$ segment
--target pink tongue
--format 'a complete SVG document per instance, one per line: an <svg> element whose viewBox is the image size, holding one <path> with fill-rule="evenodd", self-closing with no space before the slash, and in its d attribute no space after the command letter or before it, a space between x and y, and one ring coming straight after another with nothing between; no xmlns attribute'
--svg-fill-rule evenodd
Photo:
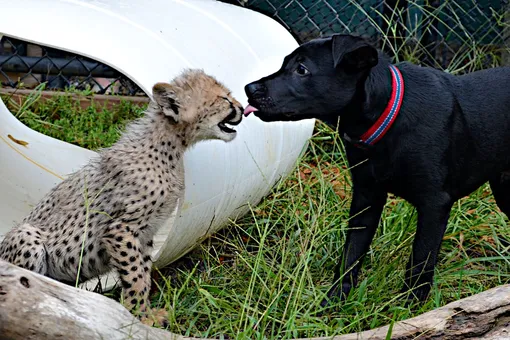
<svg viewBox="0 0 510 340"><path fill-rule="evenodd" d="M258 111L258 109L250 105L248 105L244 110L244 115L245 117L249 115L249 114L253 112Z"/></svg>

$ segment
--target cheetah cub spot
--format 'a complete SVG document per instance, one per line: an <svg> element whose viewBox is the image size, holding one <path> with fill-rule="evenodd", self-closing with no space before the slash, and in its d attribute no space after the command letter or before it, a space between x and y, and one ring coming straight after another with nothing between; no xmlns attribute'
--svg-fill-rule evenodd
<svg viewBox="0 0 510 340"><path fill-rule="evenodd" d="M163 324L165 316L164 311L150 311L148 300L151 278L153 236L161 225L168 219L184 195L184 172L183 155L186 149L199 141L216 139L230 142L237 136L234 127L242 121L243 106L231 95L231 91L214 78L200 70L188 69L168 83L158 83L153 86L153 98L144 115L127 126L126 130L115 144L98 152L98 156L53 188L18 225L8 232L0 245L0 258L19 266L67 283L83 282L114 269L118 272L123 286L123 304L143 320Z"/></svg>

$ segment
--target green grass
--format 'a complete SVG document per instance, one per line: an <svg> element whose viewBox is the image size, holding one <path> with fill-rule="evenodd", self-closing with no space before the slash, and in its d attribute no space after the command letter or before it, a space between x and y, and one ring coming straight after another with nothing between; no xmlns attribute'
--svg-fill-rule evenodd
<svg viewBox="0 0 510 340"><path fill-rule="evenodd" d="M92 150L113 144L119 137L121 131L128 122L142 115L145 106L134 105L127 101L121 101L120 105L115 105L112 109L108 109L95 102L87 108L81 108L78 98L69 95L55 96L45 102L41 100L41 92L44 88L44 82L28 97L22 101L15 100L13 96L5 95L0 96L14 115L26 125L37 131L52 137ZM66 94L73 94L83 97L90 97L90 93L68 89Z"/></svg>
<svg viewBox="0 0 510 340"><path fill-rule="evenodd" d="M404 308L399 293L415 230L417 215L414 207L399 198L389 197L380 226L365 260L359 283L345 302L328 309L321 309L320 302L331 283L334 267L339 258L345 236L352 188L341 140L337 133L318 121L310 145L291 174L276 185L268 196L247 215L235 221L205 241L192 252L171 265L154 273L156 283L152 293L153 305L169 309L171 323L168 330L188 336L249 339L327 336L362 331L412 317L448 303L510 281L510 256L497 235L510 235L508 220L498 209L486 184L454 205L436 269L435 284L425 305ZM95 106L83 110L70 98L61 96L42 104L36 96L19 105L8 100L10 109L28 126L51 136L91 149L112 145L125 123L139 116L143 110L126 102L109 111ZM464 47L455 53L446 71L460 73L498 65L500 56L491 47L478 45L469 34L458 34ZM392 47L393 52L407 60L418 61L428 50L419 44L421 34L429 28L429 20L438 14L426 11L420 29L409 30L404 44ZM389 32L381 32L386 36L395 34L395 25L390 25ZM487 65L487 55L492 55L491 63ZM452 2L445 2L445 6L452 6Z"/></svg>
<svg viewBox="0 0 510 340"><path fill-rule="evenodd" d="M352 189L339 135L318 121L309 147L290 176L278 183L270 195L247 215L231 224L207 240L191 253L170 266L154 273L157 281L152 297L155 306L168 308L171 318L170 330L185 335L207 337L225 337L245 339L326 336L361 331L411 317L453 301L510 281L510 260L497 235L510 235L506 217L497 209L488 187L484 186L454 206L443 245L434 287L430 298L422 307L404 308L398 296L416 225L416 210L403 200L390 197L383 215L382 222L364 264L359 285L344 304L325 310L318 305L332 282L333 268L339 257L345 234ZM70 97L59 97L44 103L36 101L25 109L20 119L36 130L91 149L110 145L118 136L118 130L129 120L139 116L141 109L126 102L109 111L94 107L82 111ZM16 112L11 102L10 109Z"/></svg>
<svg viewBox="0 0 510 340"><path fill-rule="evenodd" d="M331 283L333 267L338 259L345 235L351 191L350 180L337 135L319 123L316 133L298 168L286 179L277 185L271 194L247 216L237 221L205 242L194 252L162 272L162 276L170 278L154 301L164 300L170 308L172 315L172 331L187 335L217 337L222 335L248 339L274 337L289 339L299 337L326 336L361 331L411 317L453 301L510 281L510 257L504 257L508 250L499 243L497 235L509 235L510 231L503 216L496 207L486 186L456 204L452 212L437 271L436 282L430 298L423 307L404 308L398 295L403 282L404 270L410 251L416 223L415 209L404 201L392 197L388 201L380 227L365 262L359 285L344 304L323 311L319 304Z"/></svg>

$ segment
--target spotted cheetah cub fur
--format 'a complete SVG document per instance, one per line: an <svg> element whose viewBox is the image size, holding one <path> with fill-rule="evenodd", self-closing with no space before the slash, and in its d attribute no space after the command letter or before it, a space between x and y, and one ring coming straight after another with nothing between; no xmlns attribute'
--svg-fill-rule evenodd
<svg viewBox="0 0 510 340"><path fill-rule="evenodd" d="M79 283L115 269L118 273L123 286L124 305L143 320L150 311L148 304L153 236L165 220L169 218L184 193L184 172L183 155L186 149L200 141L214 139L230 142L236 137L236 131L231 127L241 123L243 108L224 85L200 70L192 69L185 71L170 83L158 83L153 86L153 98L144 115L127 126L117 143L100 151L97 157L52 189L35 207L20 225L8 232L0 245L0 258L19 266L63 282L74 284L79 273Z"/></svg>

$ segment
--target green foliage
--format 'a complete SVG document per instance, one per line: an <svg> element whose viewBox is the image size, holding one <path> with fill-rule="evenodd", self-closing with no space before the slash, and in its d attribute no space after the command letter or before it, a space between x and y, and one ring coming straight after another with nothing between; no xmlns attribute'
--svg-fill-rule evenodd
<svg viewBox="0 0 510 340"><path fill-rule="evenodd" d="M45 101L41 100L41 93L44 89L44 83L39 86L28 96L20 102L9 95L1 95L2 99L9 109L21 122L40 133L92 150L112 145L120 137L120 132L126 124L136 118L141 116L145 107L141 107L124 100L110 109L105 108L94 102L89 106L83 109L78 98L90 97L90 94L70 89L66 95L56 95Z"/></svg>
<svg viewBox="0 0 510 340"><path fill-rule="evenodd" d="M414 235L417 216L414 207L400 199L390 196L383 214L382 222L364 264L359 286L354 289L345 303L326 309L320 308L320 303L331 284L333 269L339 258L348 220L348 210L351 197L351 182L338 135L319 122L309 148L292 174L276 186L271 194L248 215L238 220L206 241L195 251L168 267L161 270L161 276L167 278L153 297L155 302L166 306L171 314L171 330L185 335L215 337L227 336L245 339L279 338L288 339L300 337L329 336L365 330L417 315L450 302L510 281L510 258L497 235L510 235L504 215L498 211L487 185L455 204L444 241L431 298L421 307L404 308L399 295L403 282L405 268Z"/></svg>

